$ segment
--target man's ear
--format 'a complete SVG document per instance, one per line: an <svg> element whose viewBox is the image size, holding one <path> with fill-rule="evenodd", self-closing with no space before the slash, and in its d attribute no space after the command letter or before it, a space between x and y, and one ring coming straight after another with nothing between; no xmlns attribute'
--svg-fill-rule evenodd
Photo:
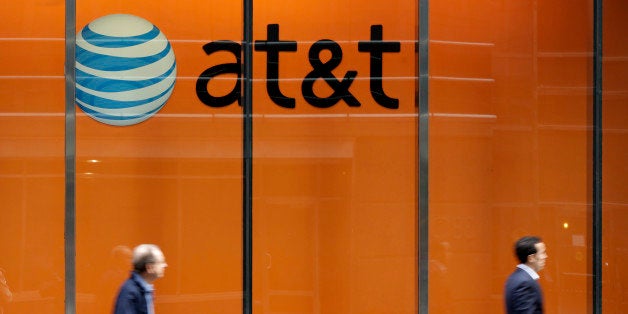
<svg viewBox="0 0 628 314"><path fill-rule="evenodd" d="M150 273L152 272L154 268L154 264L152 263L149 263L145 264L146 273Z"/></svg>

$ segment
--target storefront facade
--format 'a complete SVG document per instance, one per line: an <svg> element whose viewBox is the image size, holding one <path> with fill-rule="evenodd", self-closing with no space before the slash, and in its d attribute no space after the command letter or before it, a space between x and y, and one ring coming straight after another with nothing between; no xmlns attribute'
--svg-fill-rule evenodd
<svg viewBox="0 0 628 314"><path fill-rule="evenodd" d="M533 234L543 237L550 257L540 279L549 313L621 313L628 305L628 93L628 5L622 0L552 1L434 1L422 0L289 2L285 1L82 1L39 0L6 2L0 29L0 195L3 205L0 233L0 268L6 281L0 313L110 313L116 290L129 273L130 249L141 243L155 243L163 249L169 265L164 278L156 282L156 313L503 313L503 283L516 264L511 248L517 237Z"/></svg>

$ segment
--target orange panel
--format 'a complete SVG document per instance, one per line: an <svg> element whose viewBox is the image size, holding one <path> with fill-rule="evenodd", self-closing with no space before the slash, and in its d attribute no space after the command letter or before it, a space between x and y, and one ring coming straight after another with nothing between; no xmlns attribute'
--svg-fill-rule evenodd
<svg viewBox="0 0 628 314"><path fill-rule="evenodd" d="M317 1L315 5L309 2L254 1L254 38L258 44L254 53L253 190L254 249L253 282L254 313L417 313L416 271L417 197L417 108L415 104L417 1ZM398 43L399 51L382 52L382 89L388 97L398 99L398 109L386 108L371 95L370 53L360 51L360 42L369 42L379 31L377 25L381 25L381 41ZM294 109L281 105L268 94L274 79L268 65L269 54L263 45L269 38L286 42L279 53L277 68L278 88L282 95L293 100ZM325 103L334 92L332 81L324 82L321 72L309 75L325 62L336 80L355 75L343 98L336 102ZM319 99L306 98L311 93ZM310 87L308 80L315 80ZM317 42L328 38L326 43Z"/></svg>
<svg viewBox="0 0 628 314"><path fill-rule="evenodd" d="M155 308L157 313L241 313L242 295L242 230L242 130L241 109L237 106L226 108L212 108L201 103L195 92L197 78L205 69L222 62L232 62L229 55L208 55L202 50L205 44L221 39L238 40L242 33L242 9L239 3L224 5L224 1L90 1L77 3L77 30L97 18L116 13L132 14L149 21L159 28L170 42L176 58L177 75L174 91L162 109L146 121L131 126L113 126L97 122L77 107L77 309L79 313L110 313L117 289L130 274L129 250L139 243L155 243L163 249L168 265L165 277L156 282ZM236 82L235 77L211 83L213 88L226 90Z"/></svg>
<svg viewBox="0 0 628 314"><path fill-rule="evenodd" d="M602 307L605 313L619 314L624 312L628 306L628 250L628 234L625 232L628 228L628 168L625 164L628 159L628 85L628 43L625 39L625 31L628 26L628 3L618 0L604 1L603 50L603 114L602 189L603 249L602 278L603 300Z"/></svg>
<svg viewBox="0 0 628 314"><path fill-rule="evenodd" d="M64 90L63 68L64 58L64 7L62 1L4 2L0 17L0 86L0 198L3 204L1 217L0 240L0 313L62 313L64 305Z"/></svg>
<svg viewBox="0 0 628 314"><path fill-rule="evenodd" d="M254 203L254 311L261 313L417 313L417 139L416 72L417 1L324 1L316 2L255 1L253 105ZM548 313L587 313L591 305L591 197L592 53L591 1L509 2L455 0L430 3L430 313L503 313L503 283L515 264L511 249L514 240L527 233L544 237L550 258L541 278ZM234 98L222 108L205 104L197 97L199 75L238 60L242 30L241 2L225 5L224 1L162 0L157 3L144 1L78 2L78 29L97 18L114 13L135 14L158 26L171 42L177 65L176 86L167 104L146 122L122 127L102 124L77 107L77 300L79 313L109 313L117 288L128 275L130 248L146 241L162 246L169 264L166 277L157 282L156 308L158 313L242 313L242 114ZM1 299L0 313L62 312L64 296L63 224L64 196L64 5L63 1L10 2L0 13L0 173L0 196L6 207L2 214L0 275L12 293ZM605 1L604 56L604 312L621 313L626 306L626 200L626 80L628 47L625 40L627 6L620 0ZM225 96L237 89L236 73L222 73L205 85L213 97ZM219 40L231 40L238 51L203 52ZM380 56L373 55L374 46L389 49ZM278 49L265 41L286 41ZM381 64L381 82L377 76L377 64Z"/></svg>
<svg viewBox="0 0 628 314"><path fill-rule="evenodd" d="M527 234L539 234L547 244L549 256L548 266L541 274L541 284L545 290L546 311L554 313L586 313L590 307L591 237L590 190L591 156L590 133L592 105L591 89L592 11L589 1L562 1L542 2L449 1L430 3L430 245L430 313L503 313L503 289L506 278L516 265L511 246L517 238Z"/></svg>

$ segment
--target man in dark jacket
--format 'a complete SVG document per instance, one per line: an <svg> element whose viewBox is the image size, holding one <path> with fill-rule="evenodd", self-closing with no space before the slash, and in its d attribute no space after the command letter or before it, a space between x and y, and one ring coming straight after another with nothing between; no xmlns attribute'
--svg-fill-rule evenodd
<svg viewBox="0 0 628 314"><path fill-rule="evenodd" d="M164 255L158 246L151 244L142 244L134 249L132 262L133 266L133 270L130 278L126 280L120 289L114 308L114 314L154 314L153 299L153 287L152 283L157 279L163 277L165 269L167 266Z"/></svg>
<svg viewBox="0 0 628 314"><path fill-rule="evenodd" d="M537 281L539 278L538 272L544 268L547 257L546 247L539 237L531 236L527 236L518 240L515 245L515 253L520 263L515 270L509 277L506 282L505 289L505 305L507 314L532 314L543 313L543 298L541 288Z"/></svg>

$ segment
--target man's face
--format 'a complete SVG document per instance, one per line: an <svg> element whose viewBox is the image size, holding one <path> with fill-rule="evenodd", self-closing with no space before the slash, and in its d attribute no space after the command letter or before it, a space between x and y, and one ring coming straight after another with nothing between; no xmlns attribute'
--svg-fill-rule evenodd
<svg viewBox="0 0 628 314"><path fill-rule="evenodd" d="M162 252L160 251L159 251L155 254L156 262L147 264L147 273L149 274L155 279L163 277L165 272L165 268L168 266L165 260L165 258Z"/></svg>
<svg viewBox="0 0 628 314"><path fill-rule="evenodd" d="M529 265L532 268L537 272L541 270L545 267L545 262L548 257L547 253L546 252L546 245L542 242L535 244L535 247L538 253L532 254L528 257Z"/></svg>

